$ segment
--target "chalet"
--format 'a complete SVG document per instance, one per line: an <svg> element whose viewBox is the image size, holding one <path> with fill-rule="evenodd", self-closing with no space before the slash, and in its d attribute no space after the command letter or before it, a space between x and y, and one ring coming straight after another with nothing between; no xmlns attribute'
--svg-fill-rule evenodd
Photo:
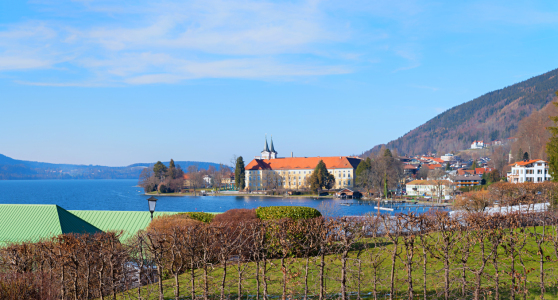
<svg viewBox="0 0 558 300"><path fill-rule="evenodd" d="M456 187L468 187L477 186L481 185L482 179L480 176L476 175L466 176L468 175L459 175L454 177L450 180L455 184Z"/></svg>
<svg viewBox="0 0 558 300"><path fill-rule="evenodd" d="M517 162L510 165L512 167L510 172L507 174L507 178L508 182L517 183L531 182L538 183L552 180L548 171L549 167L548 161L540 160L536 159L534 160L529 160Z"/></svg>
<svg viewBox="0 0 558 300"><path fill-rule="evenodd" d="M412 175L416 174L418 169L419 169L416 165L408 164L409 165L404 165L403 170L404 168L404 174L408 175Z"/></svg>
<svg viewBox="0 0 558 300"><path fill-rule="evenodd" d="M475 175L475 170L463 169L458 169L457 172L457 174L462 176L467 175Z"/></svg>
<svg viewBox="0 0 558 300"><path fill-rule="evenodd" d="M484 142L482 141L474 141L471 145L471 149L483 149L485 146Z"/></svg>
<svg viewBox="0 0 558 300"><path fill-rule="evenodd" d="M477 175L481 175L481 176L485 173L493 172L494 168L490 168L484 167L486 168L475 168L475 174Z"/></svg>

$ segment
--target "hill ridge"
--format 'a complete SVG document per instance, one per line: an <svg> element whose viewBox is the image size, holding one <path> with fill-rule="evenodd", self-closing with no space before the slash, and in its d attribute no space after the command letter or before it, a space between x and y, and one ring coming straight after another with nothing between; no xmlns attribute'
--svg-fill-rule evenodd
<svg viewBox="0 0 558 300"><path fill-rule="evenodd" d="M472 141L477 140L493 141L506 139L514 135L519 121L528 116L533 112L541 109L554 99L554 94L558 87L558 68L548 72L485 94L464 103L455 106L441 113L419 126L411 130L402 136L385 144L380 144L367 151L363 155L367 156L380 150L382 146L392 149L396 149L401 154L412 155L433 152L445 153L469 148Z"/></svg>

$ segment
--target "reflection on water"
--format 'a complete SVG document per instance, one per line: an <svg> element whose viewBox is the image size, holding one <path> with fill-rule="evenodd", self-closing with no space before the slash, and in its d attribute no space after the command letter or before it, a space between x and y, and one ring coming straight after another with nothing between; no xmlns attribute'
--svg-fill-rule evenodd
<svg viewBox="0 0 558 300"><path fill-rule="evenodd" d="M136 211L147 210L147 196L143 195L142 189L136 186L137 180L22 180L20 181L0 181L0 204L56 204L68 210L129 210ZM279 205L292 206L305 206L329 210L332 215L360 215L377 212L377 202L362 201L302 198L264 197L258 196L191 196L187 197L158 197L157 211L191 211L222 212L235 208L256 208L260 206L275 206ZM428 211L431 207L413 204L388 204L382 203L381 207L394 210L381 210L381 213L422 213Z"/></svg>

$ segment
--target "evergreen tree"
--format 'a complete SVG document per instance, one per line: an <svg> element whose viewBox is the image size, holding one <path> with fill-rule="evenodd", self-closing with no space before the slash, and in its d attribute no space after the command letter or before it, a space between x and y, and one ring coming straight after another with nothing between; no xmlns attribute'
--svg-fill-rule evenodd
<svg viewBox="0 0 558 300"><path fill-rule="evenodd" d="M384 157L393 157L392 152L387 148L386 148L383 154Z"/></svg>
<svg viewBox="0 0 558 300"><path fill-rule="evenodd" d="M524 153L520 147L518 151L518 152L515 158L515 162L521 161Z"/></svg>
<svg viewBox="0 0 558 300"><path fill-rule="evenodd" d="M358 179L361 174L366 170L370 170L371 168L371 161L369 157L365 160L362 160L357 167L355 171L355 183L358 182Z"/></svg>
<svg viewBox="0 0 558 300"><path fill-rule="evenodd" d="M551 137L546 146L546 150L548 158L549 164L549 172L551 176L551 180L558 183L558 126L550 127L547 128L550 132L552 136ZM550 118L556 124L554 125L558 124L558 115ZM554 105L558 106L558 102L553 102ZM558 90L556 94L558 97Z"/></svg>
<svg viewBox="0 0 558 300"><path fill-rule="evenodd" d="M177 172L174 161L175 160L171 159L166 174L168 178L175 179L177 178Z"/></svg>
<svg viewBox="0 0 558 300"><path fill-rule="evenodd" d="M528 152L525 152L523 155L523 160L525 161L529 160L529 156Z"/></svg>
<svg viewBox="0 0 558 300"><path fill-rule="evenodd" d="M446 163L445 169L446 171L450 171L451 169L450 163L448 163L450 162Z"/></svg>
<svg viewBox="0 0 558 300"><path fill-rule="evenodd" d="M237 189L242 191L245 187L245 167L244 162L242 156L239 156L237 159L235 169L235 184Z"/></svg>
<svg viewBox="0 0 558 300"><path fill-rule="evenodd" d="M332 188L335 182L335 178L333 174L329 173L325 164L321 159L313 172L310 177L310 182L311 190L318 192L322 189L328 189Z"/></svg>
<svg viewBox="0 0 558 300"><path fill-rule="evenodd" d="M158 179L163 180L167 172L167 167L160 161L158 161L153 167L153 172L155 177L160 178Z"/></svg>
<svg viewBox="0 0 558 300"><path fill-rule="evenodd" d="M474 159L471 167L471 170L476 170L474 169L478 168L477 161L475 160Z"/></svg>

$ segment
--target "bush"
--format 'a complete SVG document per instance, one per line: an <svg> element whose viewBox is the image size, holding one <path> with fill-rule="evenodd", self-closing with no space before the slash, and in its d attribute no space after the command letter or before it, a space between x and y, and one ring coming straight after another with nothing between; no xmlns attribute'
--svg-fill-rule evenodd
<svg viewBox="0 0 558 300"><path fill-rule="evenodd" d="M252 209L231 209L221 214L215 215L211 223L233 223L248 222L258 220L258 218L256 214L256 210Z"/></svg>
<svg viewBox="0 0 558 300"><path fill-rule="evenodd" d="M20 273L13 271L9 271L0 273L0 299L34 299L49 300L60 299L59 294L59 285L55 282L51 281L51 277L44 273L38 272L30 272Z"/></svg>
<svg viewBox="0 0 558 300"><path fill-rule="evenodd" d="M175 214L171 215L167 215L159 216L153 219L145 230L149 232L154 230L160 232L170 231L173 227L188 226L193 226L201 224L201 221L195 220L184 214Z"/></svg>
<svg viewBox="0 0 558 300"><path fill-rule="evenodd" d="M300 219L308 219L322 216L318 210L309 207L289 206L272 206L270 207L259 207L255 210L257 218L264 220L268 220L288 218L295 220Z"/></svg>
<svg viewBox="0 0 558 300"><path fill-rule="evenodd" d="M215 215L215 214L208 213L202 212L185 212L187 213L182 213L179 215L186 215L190 218L204 223L209 223L214 219Z"/></svg>
<svg viewBox="0 0 558 300"><path fill-rule="evenodd" d="M161 193L165 193L169 192L167 186L164 184L160 184L159 187L159 192Z"/></svg>

